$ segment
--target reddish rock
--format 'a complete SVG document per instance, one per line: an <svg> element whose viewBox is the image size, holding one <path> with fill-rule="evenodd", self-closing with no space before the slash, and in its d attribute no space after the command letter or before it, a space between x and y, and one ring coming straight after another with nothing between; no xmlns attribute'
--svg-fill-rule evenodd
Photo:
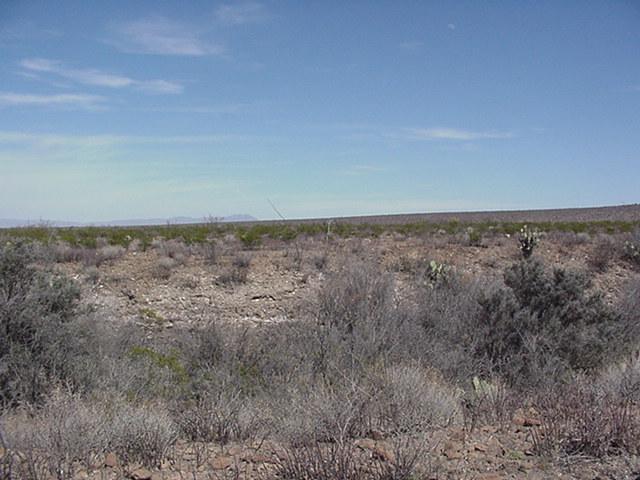
<svg viewBox="0 0 640 480"><path fill-rule="evenodd" d="M116 468L119 465L117 457L115 453L111 452L106 454L104 462L104 466L112 468Z"/></svg>
<svg viewBox="0 0 640 480"><path fill-rule="evenodd" d="M145 468L139 468L130 473L130 478L133 480L151 480L152 476L152 472Z"/></svg>
<svg viewBox="0 0 640 480"><path fill-rule="evenodd" d="M233 465L234 461L233 457L229 456L219 456L215 458L210 462L211 467L215 470L224 470L228 468Z"/></svg>

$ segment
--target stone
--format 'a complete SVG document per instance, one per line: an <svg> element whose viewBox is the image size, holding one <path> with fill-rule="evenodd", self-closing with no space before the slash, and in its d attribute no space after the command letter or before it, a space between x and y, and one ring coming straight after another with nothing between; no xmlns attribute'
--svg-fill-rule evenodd
<svg viewBox="0 0 640 480"><path fill-rule="evenodd" d="M233 457L224 455L226 456L219 456L214 458L210 463L211 467L215 470L224 470L228 468L233 465L234 461Z"/></svg>
<svg viewBox="0 0 640 480"><path fill-rule="evenodd" d="M115 453L111 452L106 454L104 462L104 466L112 468L116 468L119 465L117 457Z"/></svg>
<svg viewBox="0 0 640 480"><path fill-rule="evenodd" d="M462 449L462 444L451 440L444 443L443 450L443 455L450 459L450 460L463 458Z"/></svg>
<svg viewBox="0 0 640 480"><path fill-rule="evenodd" d="M152 472L145 468L139 468L130 473L130 478L133 480L151 480L152 476Z"/></svg>
<svg viewBox="0 0 640 480"><path fill-rule="evenodd" d="M504 478L502 475L494 473L484 473L476 477L477 480L503 480Z"/></svg>

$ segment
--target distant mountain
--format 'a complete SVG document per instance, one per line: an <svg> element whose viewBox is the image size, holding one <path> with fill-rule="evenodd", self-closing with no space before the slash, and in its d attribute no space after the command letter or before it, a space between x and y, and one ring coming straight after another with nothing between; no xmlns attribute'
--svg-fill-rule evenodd
<svg viewBox="0 0 640 480"><path fill-rule="evenodd" d="M54 220L4 219L0 219L0 228L9 228L33 226L44 225L54 227L89 226L144 226L174 224L192 224L214 222L218 223L241 222L252 222L258 220L254 217L246 214L235 214L235 215L216 217L211 216L198 218L194 217L149 218L147 219L127 219L99 222L79 222Z"/></svg>

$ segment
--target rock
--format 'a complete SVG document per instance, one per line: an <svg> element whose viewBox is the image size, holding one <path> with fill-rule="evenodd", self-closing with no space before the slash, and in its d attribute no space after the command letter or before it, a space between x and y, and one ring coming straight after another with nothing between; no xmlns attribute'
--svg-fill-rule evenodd
<svg viewBox="0 0 640 480"><path fill-rule="evenodd" d="M260 453L256 452L247 452L241 456L242 460L248 463L274 463L273 458L265 454Z"/></svg>
<svg viewBox="0 0 640 480"><path fill-rule="evenodd" d="M450 459L450 460L463 458L462 449L462 444L455 441L450 440L445 443L443 449L443 455Z"/></svg>
<svg viewBox="0 0 640 480"><path fill-rule="evenodd" d="M540 420L534 417L521 415L518 415L513 418L513 423L519 426L528 427L532 427L539 426L543 423Z"/></svg>
<svg viewBox="0 0 640 480"><path fill-rule="evenodd" d="M377 459L390 463L395 464L395 456L393 452L383 444L378 444L372 451L372 456Z"/></svg>
<svg viewBox="0 0 640 480"><path fill-rule="evenodd" d="M475 478L478 480L503 480L504 478L502 475L494 473L484 473L486 474L481 474Z"/></svg>
<svg viewBox="0 0 640 480"><path fill-rule="evenodd" d="M354 443L356 446L364 450L372 450L376 448L377 444L375 440L367 438L362 438L364 439L357 439Z"/></svg>
<svg viewBox="0 0 640 480"><path fill-rule="evenodd" d="M152 476L152 472L145 468L139 468L135 470L130 474L130 478L133 480L151 480Z"/></svg>
<svg viewBox="0 0 640 480"><path fill-rule="evenodd" d="M486 443L486 450L490 455L497 456L504 456L505 451L502 445L496 437L491 437Z"/></svg>
<svg viewBox="0 0 640 480"><path fill-rule="evenodd" d="M391 463L395 463L395 456L389 447L383 442L378 442L372 439L366 438L362 438L364 439L359 439L354 442L356 446L364 450L367 450L371 452L372 457Z"/></svg>
<svg viewBox="0 0 640 480"><path fill-rule="evenodd" d="M117 457L115 453L111 452L106 454L104 462L104 466L106 467L115 468L119 465Z"/></svg>
<svg viewBox="0 0 640 480"><path fill-rule="evenodd" d="M234 461L233 457L229 456L219 456L215 458L210 462L211 467L215 470L224 470L228 468L233 465Z"/></svg>

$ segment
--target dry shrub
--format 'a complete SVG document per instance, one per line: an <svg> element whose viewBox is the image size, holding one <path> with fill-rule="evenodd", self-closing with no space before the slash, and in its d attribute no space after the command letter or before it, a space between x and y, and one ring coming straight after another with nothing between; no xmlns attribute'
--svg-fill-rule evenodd
<svg viewBox="0 0 640 480"><path fill-rule="evenodd" d="M434 379L434 375L426 371L423 367L410 365L405 366L399 365L389 367L385 370L378 381L375 395L370 406L375 422L380 430L393 434L413 432L423 432L433 428L443 428L459 421L461 417L459 392Z"/></svg>
<svg viewBox="0 0 640 480"><path fill-rule="evenodd" d="M107 434L111 440L112 451L116 452L126 463L133 463L138 462L149 467L159 467L162 461L167 455L170 448L176 441L178 430L168 410L164 405L157 403L138 406L122 402L113 410L111 419L110 428Z"/></svg>
<svg viewBox="0 0 640 480"><path fill-rule="evenodd" d="M205 264L211 266L216 265L218 258L218 252L219 248L215 240L209 240L200 245L200 252L203 257Z"/></svg>
<svg viewBox="0 0 640 480"><path fill-rule="evenodd" d="M45 473L49 476L60 479L73 478L74 472L81 466L87 468L94 463L95 456L104 452L108 447L106 432L108 420L102 409L97 406L85 403L79 397L55 391L41 410L23 409L4 419L7 437L6 442L9 450L21 454L23 459L18 465L19 472L28 474L27 478L38 478L37 472Z"/></svg>
<svg viewBox="0 0 640 480"><path fill-rule="evenodd" d="M151 245L158 253L160 257L173 259L176 265L183 265L191 253L190 249L183 241L176 239L165 240L161 239L154 239L151 244Z"/></svg>
<svg viewBox="0 0 640 480"><path fill-rule="evenodd" d="M27 471L41 471L54 478L64 479L73 478L74 472L82 467L87 468L96 463L96 459L108 452L114 452L126 463L137 462L150 467L159 466L176 439L176 428L166 408L160 404L148 404L136 406L116 397L103 402L83 400L79 396L57 391L41 409L23 409L3 417L6 434L6 443L10 451L20 453L24 461L21 467Z"/></svg>
<svg viewBox="0 0 640 480"><path fill-rule="evenodd" d="M167 257L161 257L157 262L154 269L154 274L157 278L162 279L168 279L174 269L178 264L173 258Z"/></svg>
<svg viewBox="0 0 640 480"><path fill-rule="evenodd" d="M254 438L261 434L262 421L260 417L265 414L256 407L255 400L245 397L240 389L232 387L218 389L216 392L210 391L205 393L196 400L181 408L176 413L177 422L182 434L190 440L198 442L214 442L224 445L232 441Z"/></svg>
<svg viewBox="0 0 640 480"><path fill-rule="evenodd" d="M604 272L608 269L610 264L618 256L618 247L614 239L608 235L599 235L596 239L590 255L589 254L588 263L589 267L595 271L600 272Z"/></svg>
<svg viewBox="0 0 640 480"><path fill-rule="evenodd" d="M248 274L250 267L252 258L250 254L242 253L238 253L232 259L230 267L222 274L218 278L218 282L222 284L238 284L247 282Z"/></svg>
<svg viewBox="0 0 640 480"><path fill-rule="evenodd" d="M556 454L586 455L600 458L612 454L627 453L636 454L640 453L640 414L637 403L615 393L608 391L592 379L584 377L579 377L565 387L537 393L536 409L540 412L542 424L533 431L534 450L539 454L548 455Z"/></svg>
<svg viewBox="0 0 640 480"><path fill-rule="evenodd" d="M327 443L313 439L301 445L286 445L276 464L275 474L284 480L402 480L436 478L430 460L430 447L425 439L406 436L396 438L372 450L357 446L355 442L343 439Z"/></svg>

